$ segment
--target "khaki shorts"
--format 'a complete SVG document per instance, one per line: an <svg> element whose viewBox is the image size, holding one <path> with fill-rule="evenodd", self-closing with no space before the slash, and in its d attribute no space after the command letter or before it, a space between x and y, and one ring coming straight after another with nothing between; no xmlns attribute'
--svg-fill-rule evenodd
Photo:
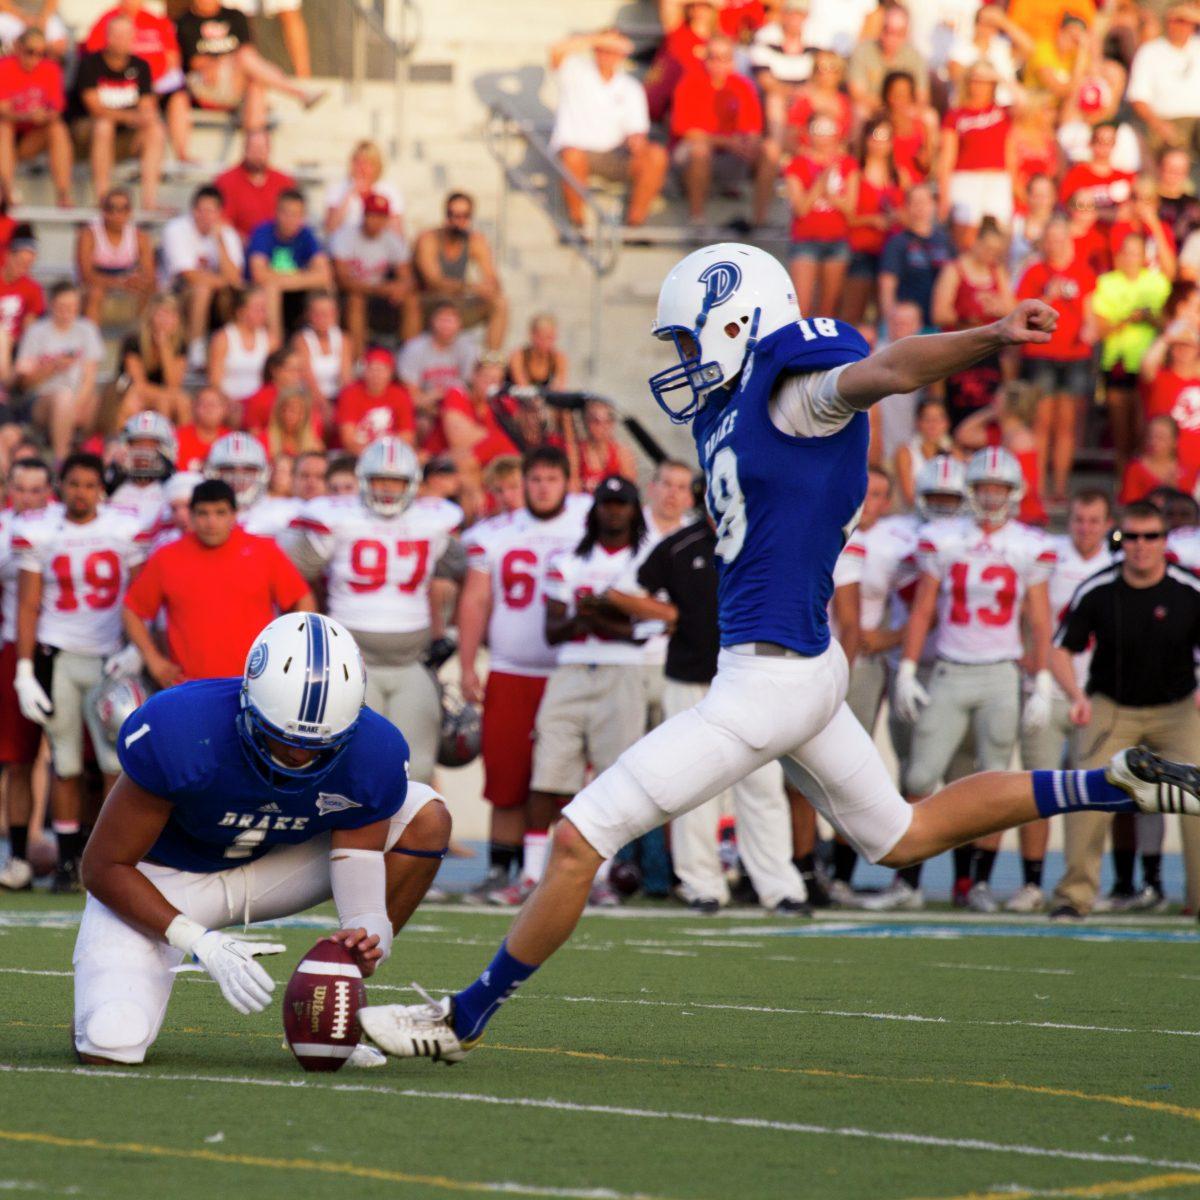
<svg viewBox="0 0 1200 1200"><path fill-rule="evenodd" d="M537 791L573 796L583 788L589 765L596 775L605 770L645 733L647 716L646 670L640 665L592 665L570 664L558 667L551 676L537 714L531 789Z"/></svg>

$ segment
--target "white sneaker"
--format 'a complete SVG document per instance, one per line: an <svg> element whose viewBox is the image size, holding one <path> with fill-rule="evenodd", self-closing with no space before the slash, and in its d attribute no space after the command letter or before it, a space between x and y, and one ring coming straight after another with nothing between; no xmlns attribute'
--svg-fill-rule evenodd
<svg viewBox="0 0 1200 1200"><path fill-rule="evenodd" d="M856 908L861 906L862 899L847 882L835 879L829 882L827 888L832 904L837 907Z"/></svg>
<svg viewBox="0 0 1200 1200"><path fill-rule="evenodd" d="M360 1042L355 1047L344 1063L344 1067L360 1069L371 1069L385 1066L387 1062L387 1056L373 1046Z"/></svg>
<svg viewBox="0 0 1200 1200"><path fill-rule="evenodd" d="M925 903L923 892L918 888L914 888L901 878L896 877L888 888L878 894L863 898L860 903L861 908L868 911L918 911L924 909Z"/></svg>
<svg viewBox="0 0 1200 1200"><path fill-rule="evenodd" d="M436 1002L414 983L414 988L426 1002L416 1005L366 1006L359 1011L360 1024L371 1041L388 1055L403 1058L425 1057L451 1064L461 1061L481 1038L463 1043L455 1033L450 1022L451 999L448 995Z"/></svg>
<svg viewBox="0 0 1200 1200"><path fill-rule="evenodd" d="M25 890L31 888L33 876L33 869L28 861L14 856L10 858L0 871L0 889L15 891Z"/></svg>
<svg viewBox="0 0 1200 1200"><path fill-rule="evenodd" d="M1121 751L1114 755L1106 772L1108 781L1126 791L1143 812L1200 815L1200 769L1190 764L1180 764L1164 758L1140 746Z"/></svg>
<svg viewBox="0 0 1200 1200"><path fill-rule="evenodd" d="M973 911L988 914L993 914L999 911L999 904L991 890L989 884L983 881L978 881L972 886L967 895L967 907Z"/></svg>
<svg viewBox="0 0 1200 1200"><path fill-rule="evenodd" d="M1015 913L1034 913L1042 911L1045 906L1045 898L1043 890L1038 886L1031 884L1024 884L1003 906L1005 911Z"/></svg>

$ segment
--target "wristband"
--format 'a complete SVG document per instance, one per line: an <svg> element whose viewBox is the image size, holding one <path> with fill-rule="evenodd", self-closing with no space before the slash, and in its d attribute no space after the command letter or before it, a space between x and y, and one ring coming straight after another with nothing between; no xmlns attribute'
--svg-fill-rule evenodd
<svg viewBox="0 0 1200 1200"><path fill-rule="evenodd" d="M168 926L165 932L166 941L173 947L181 951L186 955L192 955L196 945L203 936L208 932L207 928L200 923L182 914L177 914Z"/></svg>

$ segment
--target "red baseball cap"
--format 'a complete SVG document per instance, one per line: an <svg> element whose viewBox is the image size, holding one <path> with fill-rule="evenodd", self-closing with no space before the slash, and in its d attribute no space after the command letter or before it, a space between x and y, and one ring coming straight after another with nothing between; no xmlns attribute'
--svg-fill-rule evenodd
<svg viewBox="0 0 1200 1200"><path fill-rule="evenodd" d="M392 354L386 349L382 347L372 347L365 352L364 359L365 364L376 363L380 363L390 368L394 366Z"/></svg>
<svg viewBox="0 0 1200 1200"><path fill-rule="evenodd" d="M386 196L376 193L369 193L363 201L364 215L381 215L386 216L390 215L390 204Z"/></svg>

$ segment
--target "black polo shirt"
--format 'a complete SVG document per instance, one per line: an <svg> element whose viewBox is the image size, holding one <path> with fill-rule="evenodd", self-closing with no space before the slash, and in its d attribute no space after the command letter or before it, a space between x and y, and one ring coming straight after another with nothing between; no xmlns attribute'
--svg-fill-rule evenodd
<svg viewBox="0 0 1200 1200"><path fill-rule="evenodd" d="M669 639L665 668L666 677L680 682L709 683L716 674L719 643L715 557L716 536L705 518L664 538L653 550L638 570L638 584L650 594L665 594L679 612L676 628Z"/></svg>
<svg viewBox="0 0 1200 1200"><path fill-rule="evenodd" d="M1124 707L1150 707L1178 702L1195 692L1194 650L1200 645L1200 578L1178 565L1168 564L1163 580L1149 588L1133 588L1123 580L1120 563L1099 572L1079 585L1056 634L1055 644L1077 654L1094 644L1086 692L1103 695Z"/></svg>

